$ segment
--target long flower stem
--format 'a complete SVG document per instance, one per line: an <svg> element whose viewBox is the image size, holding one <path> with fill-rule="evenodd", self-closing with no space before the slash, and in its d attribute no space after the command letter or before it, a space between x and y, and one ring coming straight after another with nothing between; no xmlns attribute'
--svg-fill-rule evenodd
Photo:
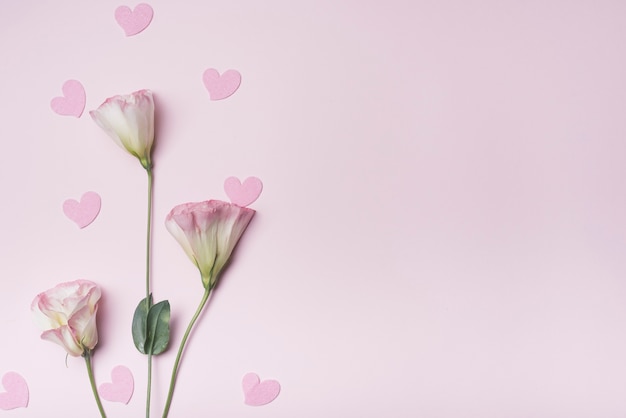
<svg viewBox="0 0 626 418"><path fill-rule="evenodd" d="M96 386L91 362L91 352L87 348L83 354L83 356L85 359L89 380L100 414L102 418L107 418L103 408Z"/></svg>
<svg viewBox="0 0 626 418"><path fill-rule="evenodd" d="M150 309L152 300L150 290L150 269L151 265L150 261L151 251L151 234L152 224L153 178L153 174L151 166L146 167L148 178L148 205L147 221L146 244L146 277L145 281L146 291L146 299L145 299L147 307L146 312ZM147 380L146 409L146 418L150 418L151 396L152 366L152 355L150 352L147 359L148 363L147 370L148 375Z"/></svg>
<svg viewBox="0 0 626 418"><path fill-rule="evenodd" d="M146 169L148 177L148 206L147 221L146 244L146 301L148 302L150 295L150 270L151 240L152 218L152 208L153 180L153 174L152 169L149 167Z"/></svg>
<svg viewBox="0 0 626 418"><path fill-rule="evenodd" d="M178 372L179 364L188 338L200 314L205 306L211 292L211 288L207 286L200 303L189 324L185 332L178 351L174 364L166 403L162 417L165 418L168 416Z"/></svg>
<svg viewBox="0 0 626 418"><path fill-rule="evenodd" d="M147 385L146 406L146 418L150 417L151 395L151 389L152 367L152 354L148 354L148 374Z"/></svg>

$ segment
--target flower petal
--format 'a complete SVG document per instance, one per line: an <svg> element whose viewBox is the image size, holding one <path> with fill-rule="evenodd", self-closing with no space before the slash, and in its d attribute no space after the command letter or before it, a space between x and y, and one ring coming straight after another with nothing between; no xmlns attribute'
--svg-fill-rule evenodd
<svg viewBox="0 0 626 418"><path fill-rule="evenodd" d="M42 338L56 343L62 346L73 356L82 354L84 347L93 348L97 344L98 338L96 326L96 315L101 294L100 288L94 283L86 280L77 280L70 282L62 283L38 295L31 304L34 320L43 331Z"/></svg>
<svg viewBox="0 0 626 418"><path fill-rule="evenodd" d="M181 204L172 209L166 218L166 227L179 243L185 252L200 270L205 286L213 286L217 279L218 274L227 263L234 248L254 215L254 210L229 203L215 200L201 202Z"/></svg>
<svg viewBox="0 0 626 418"><path fill-rule="evenodd" d="M129 95L115 96L108 99L97 109L90 112L92 119L122 148L139 159L146 169L151 165L151 155L154 138L154 102L152 92L148 90L140 90Z"/></svg>
<svg viewBox="0 0 626 418"><path fill-rule="evenodd" d="M66 325L64 326L46 331L41 334L41 338L45 340L50 341L57 344L61 346L71 355L76 357L82 355L84 351L83 347L80 346L76 338L73 334L69 326Z"/></svg>

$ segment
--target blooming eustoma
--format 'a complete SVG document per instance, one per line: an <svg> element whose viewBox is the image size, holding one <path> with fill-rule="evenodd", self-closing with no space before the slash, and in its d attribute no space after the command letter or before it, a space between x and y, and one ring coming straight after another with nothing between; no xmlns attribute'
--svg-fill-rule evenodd
<svg viewBox="0 0 626 418"><path fill-rule="evenodd" d="M64 348L70 356L82 356L85 361L91 386L100 414L104 418L105 414L101 401L96 388L91 362L91 354L98 342L98 334L96 324L96 316L101 295L101 290L95 283L85 280L77 280L60 284L38 295L31 304L31 309L35 321L42 330L41 338L58 344Z"/></svg>
<svg viewBox="0 0 626 418"><path fill-rule="evenodd" d="M101 291L96 284L86 280L78 280L73 282L62 283L51 289L39 294L32 302L31 307L35 321L42 330L41 338L59 344L72 356L81 356L87 350L92 350L98 342L98 335L96 325L96 317Z"/></svg>
<svg viewBox="0 0 626 418"><path fill-rule="evenodd" d="M255 211L226 202L214 200L201 202L181 204L173 208L167 216L165 223L166 227L200 271L204 287L211 288L215 286L219 274L227 262L234 248L254 215Z"/></svg>
<svg viewBox="0 0 626 418"><path fill-rule="evenodd" d="M173 368L168 395L162 418L168 417L177 376L179 365L186 342L196 321L206 304L212 290L216 284L220 273L228 261L234 249L255 213L254 210L222 201L210 200L208 201L182 204L173 208L167 216L165 223L168 230L179 243L187 255L200 271L202 282L205 290L202 299L185 332L178 351Z"/></svg>

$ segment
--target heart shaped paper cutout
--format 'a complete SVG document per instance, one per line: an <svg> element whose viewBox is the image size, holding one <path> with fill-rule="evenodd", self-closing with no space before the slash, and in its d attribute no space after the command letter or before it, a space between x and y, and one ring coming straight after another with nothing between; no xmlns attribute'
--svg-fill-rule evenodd
<svg viewBox="0 0 626 418"><path fill-rule="evenodd" d="M5 410L9 410L22 407L27 407L29 399L29 391L28 386L24 378L16 372L7 372L2 378L2 384L6 392L0 393L0 409Z"/></svg>
<svg viewBox="0 0 626 418"><path fill-rule="evenodd" d="M274 380L265 380L261 383L259 376L254 373L248 373L243 377L242 384L244 395L244 403L251 406L259 406L267 404L273 401L280 394L280 385L278 381Z"/></svg>
<svg viewBox="0 0 626 418"><path fill-rule="evenodd" d="M133 11L127 6L119 6L115 11L115 18L120 27L124 30L126 36L132 36L141 32L147 28L151 22L154 13L152 7L144 2L136 6Z"/></svg>
<svg viewBox="0 0 626 418"><path fill-rule="evenodd" d="M251 204L258 199L262 191L263 187L261 180L255 177L249 177L243 181L243 185L237 177L228 177L224 183L224 189L231 202L238 206L245 207Z"/></svg>
<svg viewBox="0 0 626 418"><path fill-rule="evenodd" d="M112 383L104 383L99 386L98 391L101 397L107 401L116 402L127 404L132 397L134 390L134 379L131 371L126 366L119 365L112 369L111 374Z"/></svg>
<svg viewBox="0 0 626 418"><path fill-rule="evenodd" d="M209 94L211 100L222 100L234 94L238 89L241 83L241 75L238 71L230 69L220 75L216 69L210 68L203 73L203 82Z"/></svg>
<svg viewBox="0 0 626 418"><path fill-rule="evenodd" d="M53 111L59 115L80 117L84 110L86 102L86 94L84 88L80 82L76 80L67 80L62 87L63 97L54 97L51 101L50 105Z"/></svg>
<svg viewBox="0 0 626 418"><path fill-rule="evenodd" d="M93 222L99 213L101 208L101 198L96 192L85 192L81 198L80 202L73 199L66 200L63 204L63 211L68 218L76 223L81 229L87 226Z"/></svg>

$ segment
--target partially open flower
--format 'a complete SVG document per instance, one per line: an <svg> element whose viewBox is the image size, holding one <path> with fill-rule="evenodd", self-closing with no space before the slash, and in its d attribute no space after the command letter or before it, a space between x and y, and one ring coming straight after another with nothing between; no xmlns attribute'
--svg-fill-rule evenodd
<svg viewBox="0 0 626 418"><path fill-rule="evenodd" d="M183 248L184 250L200 271L205 288L213 288L220 272L227 262L234 248L254 215L254 210L221 201L212 200L196 203L187 203L174 207L166 218L166 227Z"/></svg>
<svg viewBox="0 0 626 418"><path fill-rule="evenodd" d="M101 289L94 283L84 279L60 284L55 287L40 294L32 301L31 308L36 322L42 330L41 338L59 344L72 356L79 356L84 354L85 350L92 350L98 342L98 335L96 325L96 315L98 308L98 303L101 296Z"/></svg>
<svg viewBox="0 0 626 418"><path fill-rule="evenodd" d="M109 98L96 110L89 112L92 118L118 145L139 159L143 167L147 169L152 167L151 155L154 138L154 104L152 92L148 90L141 90L128 95L120 95Z"/></svg>

